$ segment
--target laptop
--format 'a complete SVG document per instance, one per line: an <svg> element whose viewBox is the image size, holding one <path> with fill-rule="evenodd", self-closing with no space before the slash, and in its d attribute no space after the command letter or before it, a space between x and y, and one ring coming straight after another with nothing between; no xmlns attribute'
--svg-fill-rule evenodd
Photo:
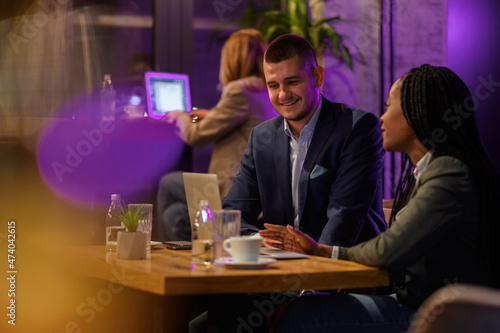
<svg viewBox="0 0 500 333"><path fill-rule="evenodd" d="M162 119L168 112L179 111L191 112L191 101L189 79L188 75L184 74L156 72L146 72L145 77L146 93L147 97L148 117L155 119Z"/></svg>
<svg viewBox="0 0 500 333"><path fill-rule="evenodd" d="M185 191L189 215L191 225L192 224L198 208L200 200L208 200L210 205L210 210L218 210L222 209L222 205L218 182L217 175L215 174L183 172L183 178Z"/></svg>

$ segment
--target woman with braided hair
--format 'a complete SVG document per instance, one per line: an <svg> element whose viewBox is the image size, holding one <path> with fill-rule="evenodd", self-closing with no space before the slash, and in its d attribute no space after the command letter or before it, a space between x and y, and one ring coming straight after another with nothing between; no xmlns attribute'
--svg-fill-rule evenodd
<svg viewBox="0 0 500 333"><path fill-rule="evenodd" d="M500 287L500 249L493 244L500 234L500 218L496 211L500 200L500 178L481 143L475 121L473 98L463 81L448 68L424 65L410 71L394 83L389 94L386 111L381 118L384 150L403 152L401 174L397 190L390 228L375 238L350 248L323 245L290 226L267 225L260 235L282 249L353 261L390 270L396 294L392 295L313 294L300 297L289 303L275 328L277 332L401 332L407 329L411 318L420 304L431 294L441 287L456 283L470 283Z"/></svg>

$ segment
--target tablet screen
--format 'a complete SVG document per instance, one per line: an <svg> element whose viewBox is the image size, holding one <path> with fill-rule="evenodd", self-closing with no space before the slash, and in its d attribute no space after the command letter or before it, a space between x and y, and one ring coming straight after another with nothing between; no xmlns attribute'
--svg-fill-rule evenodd
<svg viewBox="0 0 500 333"><path fill-rule="evenodd" d="M148 105L148 114L150 118L161 119L166 113L174 111L180 111L191 112L191 105L189 85L189 79L187 75L183 74L164 73L154 72L146 72L145 76Z"/></svg>

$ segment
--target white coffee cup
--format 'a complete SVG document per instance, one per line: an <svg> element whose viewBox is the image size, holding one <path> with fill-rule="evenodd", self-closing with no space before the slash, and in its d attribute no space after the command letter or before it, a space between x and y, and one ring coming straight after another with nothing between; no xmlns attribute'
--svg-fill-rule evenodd
<svg viewBox="0 0 500 333"><path fill-rule="evenodd" d="M223 247L226 251L230 253L232 257L234 262L242 263L246 262L250 262L254 263L258 262L262 240L263 239L259 237L245 236L239 236L237 237L231 237L223 242Z"/></svg>

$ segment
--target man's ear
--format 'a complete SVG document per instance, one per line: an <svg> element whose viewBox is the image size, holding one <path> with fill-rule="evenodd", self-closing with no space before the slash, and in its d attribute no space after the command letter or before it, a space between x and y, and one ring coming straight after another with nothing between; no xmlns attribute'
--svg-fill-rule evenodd
<svg viewBox="0 0 500 333"><path fill-rule="evenodd" d="M314 70L313 73L313 75L315 79L316 87L320 87L323 83L324 79L324 74L325 72L323 67L318 65Z"/></svg>

